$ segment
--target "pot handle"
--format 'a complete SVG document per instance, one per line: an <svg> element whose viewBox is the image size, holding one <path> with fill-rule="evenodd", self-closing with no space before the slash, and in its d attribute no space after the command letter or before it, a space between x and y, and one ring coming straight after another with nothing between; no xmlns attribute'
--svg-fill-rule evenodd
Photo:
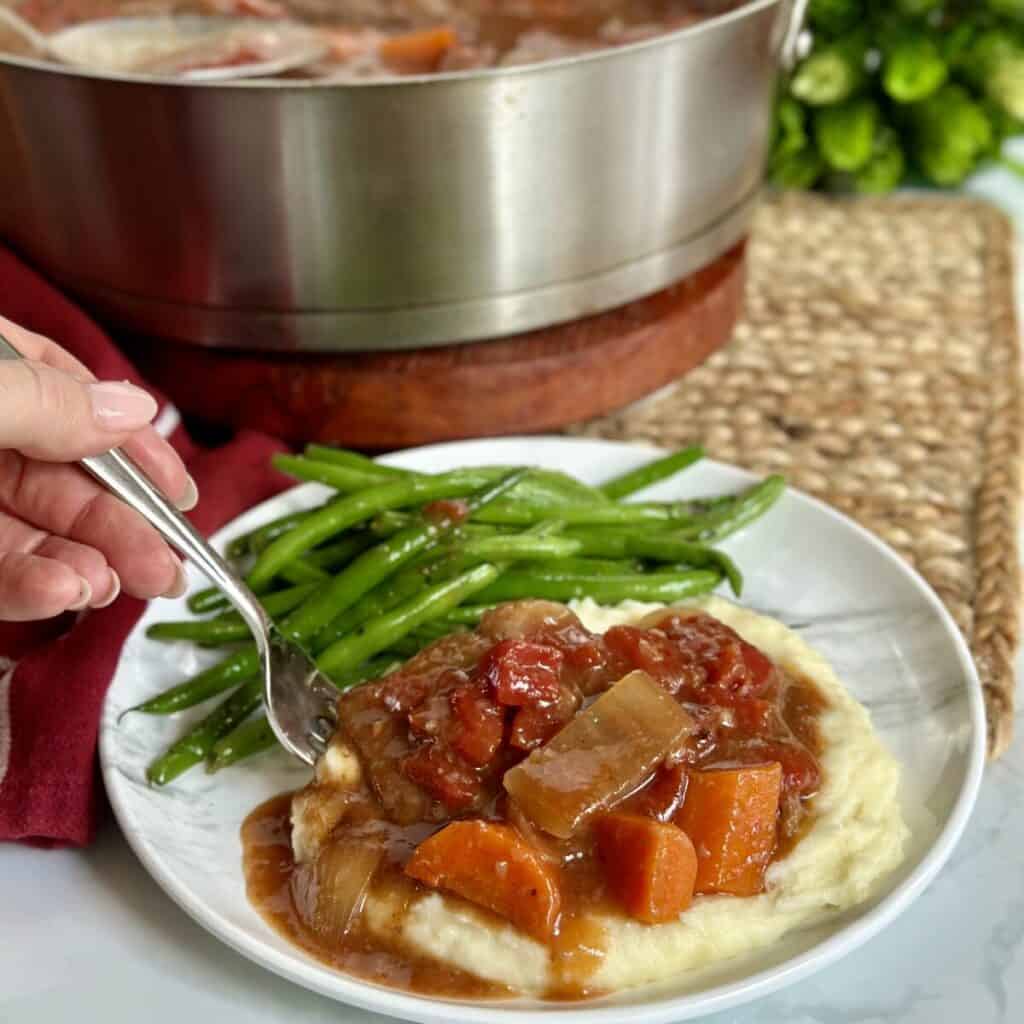
<svg viewBox="0 0 1024 1024"><path fill-rule="evenodd" d="M779 49L779 59L780 65L785 72L791 70L798 60L797 49L799 38L804 26L809 0L791 0L789 7L789 16Z"/></svg>

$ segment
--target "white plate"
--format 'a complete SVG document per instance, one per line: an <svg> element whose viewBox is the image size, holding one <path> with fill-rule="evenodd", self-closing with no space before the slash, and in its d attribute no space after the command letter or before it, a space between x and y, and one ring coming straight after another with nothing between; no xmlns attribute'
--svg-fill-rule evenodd
<svg viewBox="0 0 1024 1024"><path fill-rule="evenodd" d="M961 635L932 590L885 545L846 518L807 496L789 491L768 516L727 543L747 576L743 602L792 626L828 658L851 691L870 709L876 726L905 769L901 798L913 834L906 860L875 900L825 925L793 934L769 949L722 965L715 972L586 1004L542 1004L526 1001L476 1004L415 997L356 980L320 965L277 936L246 902L240 862L239 826L247 813L263 799L304 782L309 773L277 751L212 778L195 769L163 791L148 788L143 778L147 762L203 710L169 720L134 715L117 724L118 714L213 660L185 645L161 645L145 640L144 629L155 621L186 617L185 601L153 603L128 639L105 705L99 746L107 791L126 838L156 881L195 919L237 951L298 984L350 1004L414 1021L524 1024L554 1015L577 1024L679 1021L739 1004L802 978L856 948L900 914L933 879L962 832L976 796L984 760L984 716L979 680ZM429 447L393 455L383 461L428 472L479 464L530 464L566 470L595 483L647 461L659 452L642 446L557 438L483 440ZM671 498L735 490L751 482L749 473L706 461L647 493L650 497ZM311 485L294 489L246 513L217 536L218 545L265 520L322 500L325 489Z"/></svg>

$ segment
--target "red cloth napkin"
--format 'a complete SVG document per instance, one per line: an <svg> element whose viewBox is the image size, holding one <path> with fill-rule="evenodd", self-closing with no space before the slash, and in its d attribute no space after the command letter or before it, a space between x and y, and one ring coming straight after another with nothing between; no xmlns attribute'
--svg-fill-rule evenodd
<svg viewBox="0 0 1024 1024"><path fill-rule="evenodd" d="M102 801L95 754L102 701L119 658L122 644L144 609L144 603L122 595L110 608L40 624L0 625L0 840L21 840L43 845L84 844L92 839ZM99 378L145 383L102 330L52 287L10 253L0 247L0 315L57 341L91 368ZM266 436L245 432L223 447L209 452L196 447L179 425L170 436L198 485L202 500L190 518L201 531L211 532L246 509L286 487L289 481L269 468L269 456L284 446Z"/></svg>

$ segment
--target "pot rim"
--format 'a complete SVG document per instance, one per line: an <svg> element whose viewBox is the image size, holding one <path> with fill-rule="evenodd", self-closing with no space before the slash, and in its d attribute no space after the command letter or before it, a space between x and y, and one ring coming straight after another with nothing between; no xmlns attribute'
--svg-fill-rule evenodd
<svg viewBox="0 0 1024 1024"><path fill-rule="evenodd" d="M640 53L667 48L684 39L722 30L765 9L786 4L787 0L747 0L740 7L649 39L535 63L506 67L493 67L348 81L257 79L239 79L232 81L183 80L165 76L123 73L107 73L81 68L71 68L28 57L0 54L0 68L7 66L69 79L183 90L268 91L293 93L393 89L409 86L430 87L540 76L568 72L582 66L628 59ZM791 14L799 12L801 5L798 0L791 5ZM788 34L780 32L780 43Z"/></svg>

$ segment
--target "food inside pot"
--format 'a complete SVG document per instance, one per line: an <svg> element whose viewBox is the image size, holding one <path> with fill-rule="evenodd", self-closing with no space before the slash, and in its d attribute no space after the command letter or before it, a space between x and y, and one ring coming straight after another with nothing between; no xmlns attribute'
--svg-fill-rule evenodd
<svg viewBox="0 0 1024 1024"><path fill-rule="evenodd" d="M718 618L696 609L664 609L648 620L592 633L565 605L524 600L487 612L477 629L439 639L392 674L344 694L339 703L339 727L308 788L257 808L243 828L248 895L271 923L320 959L377 981L447 996L504 992L477 963L487 957L471 943L467 970L445 926L432 925L429 957L409 941L409 928L434 898L456 919L545 959L543 994L576 998L602 988L591 981L606 944L609 921L648 927L683 921L694 900L705 897L755 898L765 890L767 869L791 850L814 820L814 798L822 778L819 720L828 703L811 680L771 659Z"/></svg>
<svg viewBox="0 0 1024 1024"><path fill-rule="evenodd" d="M643 40L690 25L742 5L742 0L22 0L17 12L44 32L53 32L79 23L123 15L212 14L294 19L317 27L328 46L327 56L315 64L289 73L292 78L365 79L536 63ZM216 53L211 53L208 44L197 44L197 54L179 53L175 64L156 67L156 73L173 74L238 64L254 47L236 38L225 40ZM7 33L0 34L0 47L20 49Z"/></svg>

